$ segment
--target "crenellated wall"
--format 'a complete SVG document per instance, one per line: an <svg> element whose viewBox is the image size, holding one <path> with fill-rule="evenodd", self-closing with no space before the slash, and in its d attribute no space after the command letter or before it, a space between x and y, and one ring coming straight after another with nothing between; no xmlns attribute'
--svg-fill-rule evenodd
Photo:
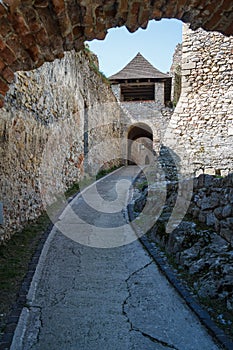
<svg viewBox="0 0 233 350"><path fill-rule="evenodd" d="M119 136L121 131L114 126L119 124L120 112L110 88L102 76L92 69L92 56L87 49L79 53L71 52L66 54L64 58L44 65L40 68L31 72L18 72L9 90L4 107L0 111L0 140L1 144L0 157L1 178L0 183L0 199L4 207L4 225L0 227L0 242L9 237L13 232L22 228L28 220L33 220L41 213L44 205L50 204L73 183L77 182L85 176L90 176L90 168L93 174L97 173L100 168L108 163L114 165L120 157ZM109 142L101 143L107 138Z"/></svg>

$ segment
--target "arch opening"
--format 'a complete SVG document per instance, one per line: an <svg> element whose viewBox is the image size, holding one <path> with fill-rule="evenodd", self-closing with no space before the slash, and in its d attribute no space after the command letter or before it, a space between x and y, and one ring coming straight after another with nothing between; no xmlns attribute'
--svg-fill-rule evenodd
<svg viewBox="0 0 233 350"><path fill-rule="evenodd" d="M153 160L153 132L151 128L147 125L143 123L139 123L130 127L127 138L128 143L127 148L128 146L127 153L127 161L128 165L134 165L136 164L141 166L145 165L149 165Z"/></svg>

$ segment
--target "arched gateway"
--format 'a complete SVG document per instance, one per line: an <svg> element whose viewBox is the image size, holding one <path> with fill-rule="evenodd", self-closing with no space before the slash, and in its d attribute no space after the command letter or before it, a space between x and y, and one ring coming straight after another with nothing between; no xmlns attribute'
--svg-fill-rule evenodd
<svg viewBox="0 0 233 350"><path fill-rule="evenodd" d="M149 165L153 160L153 133L151 128L147 125L143 123L137 123L129 128L128 132L127 141L128 141L127 148L128 153L127 158L128 164Z"/></svg>

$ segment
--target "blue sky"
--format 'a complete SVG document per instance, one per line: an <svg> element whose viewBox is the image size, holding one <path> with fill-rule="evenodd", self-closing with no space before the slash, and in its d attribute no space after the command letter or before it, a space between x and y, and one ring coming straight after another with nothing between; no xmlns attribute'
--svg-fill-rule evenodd
<svg viewBox="0 0 233 350"><path fill-rule="evenodd" d="M100 69L107 77L119 71L139 52L152 64L161 71L165 73L169 71L172 61L174 50L177 44L182 42L182 22L177 20L172 20L164 19L160 21L150 21L146 30L139 29L134 33L129 33L126 27L114 28L109 30L105 40L94 40L88 43L92 51L97 54L99 59Z"/></svg>

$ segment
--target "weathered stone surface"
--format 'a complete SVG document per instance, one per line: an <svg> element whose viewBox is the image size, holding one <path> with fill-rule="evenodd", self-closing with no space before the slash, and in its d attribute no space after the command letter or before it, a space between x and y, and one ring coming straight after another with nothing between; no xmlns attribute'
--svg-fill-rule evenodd
<svg viewBox="0 0 233 350"><path fill-rule="evenodd" d="M224 178L217 178L213 176L205 175L200 175L194 182L192 203L189 209L189 213L195 218L213 228L223 237L230 243L232 243L233 235L232 217L233 209L231 194L232 190L232 174L231 174Z"/></svg>
<svg viewBox="0 0 233 350"><path fill-rule="evenodd" d="M178 103L172 116L165 135L163 143L168 147L172 148L175 153L180 157L183 171L192 172L197 175L202 173L209 174L211 180L211 175L218 175L225 176L233 171L233 155L232 148L233 136L231 135L233 108L232 100L233 92L232 85L233 73L233 36L227 38L216 32L208 33L201 29L194 31L191 30L184 24L182 50L182 92ZM205 181L208 181L208 177L204 177Z"/></svg>
<svg viewBox="0 0 233 350"><path fill-rule="evenodd" d="M72 52L66 54L64 59L56 61L52 64L46 64L42 67L29 73L20 72L16 74L14 84L10 85L10 90L6 96L5 106L1 111L0 125L1 147L0 159L1 167L1 200L4 206L4 226L1 226L0 241L8 237L14 232L24 227L27 222L36 218L43 211L43 206L57 200L57 195L63 193L72 183L77 182L89 174L89 170L92 169L92 174L96 174L100 168L115 165L120 158L119 143L115 140L119 137L120 129L114 127L113 120L118 124L120 112L115 102L115 98L109 86L103 82L103 78L90 67L90 60L94 59L87 50L79 53ZM108 145L104 144L103 140L109 140ZM106 154L103 161L102 154Z"/></svg>
<svg viewBox="0 0 233 350"><path fill-rule="evenodd" d="M229 205L224 206L222 210L222 217L225 218L230 217L232 213L233 207L231 204L227 204Z"/></svg>
<svg viewBox="0 0 233 350"><path fill-rule="evenodd" d="M211 179L208 175L200 175L200 178L194 181L194 190L193 201L189 211L191 215L197 204L197 197L200 208L198 210L198 219L205 223L218 228L218 230L203 228L191 221L183 220L172 232L167 232L165 228L173 209L177 199L175 195L175 187L168 186L167 199L162 214L156 222L148 234L149 239L155 242L166 251L170 257L192 277L192 281L193 288L200 297L205 298L214 298L224 300L227 308L231 309L232 305L231 301L231 297L233 281L232 267L233 263L232 237L233 229L233 217L228 217L223 220L222 214L223 208L220 203L216 209L208 207L208 209L201 209L202 199L206 204L206 199L205 194L208 192L211 197L211 190L214 193L218 192L218 187L224 183L225 187L219 187L221 196L231 183L231 175L224 179ZM231 214L230 209L231 205L224 206L226 214ZM208 177L208 187L200 188L201 183L204 187L205 181L205 177ZM140 200L137 192L137 204ZM143 204L145 201L144 195L142 196ZM215 215L218 214L218 220Z"/></svg>

